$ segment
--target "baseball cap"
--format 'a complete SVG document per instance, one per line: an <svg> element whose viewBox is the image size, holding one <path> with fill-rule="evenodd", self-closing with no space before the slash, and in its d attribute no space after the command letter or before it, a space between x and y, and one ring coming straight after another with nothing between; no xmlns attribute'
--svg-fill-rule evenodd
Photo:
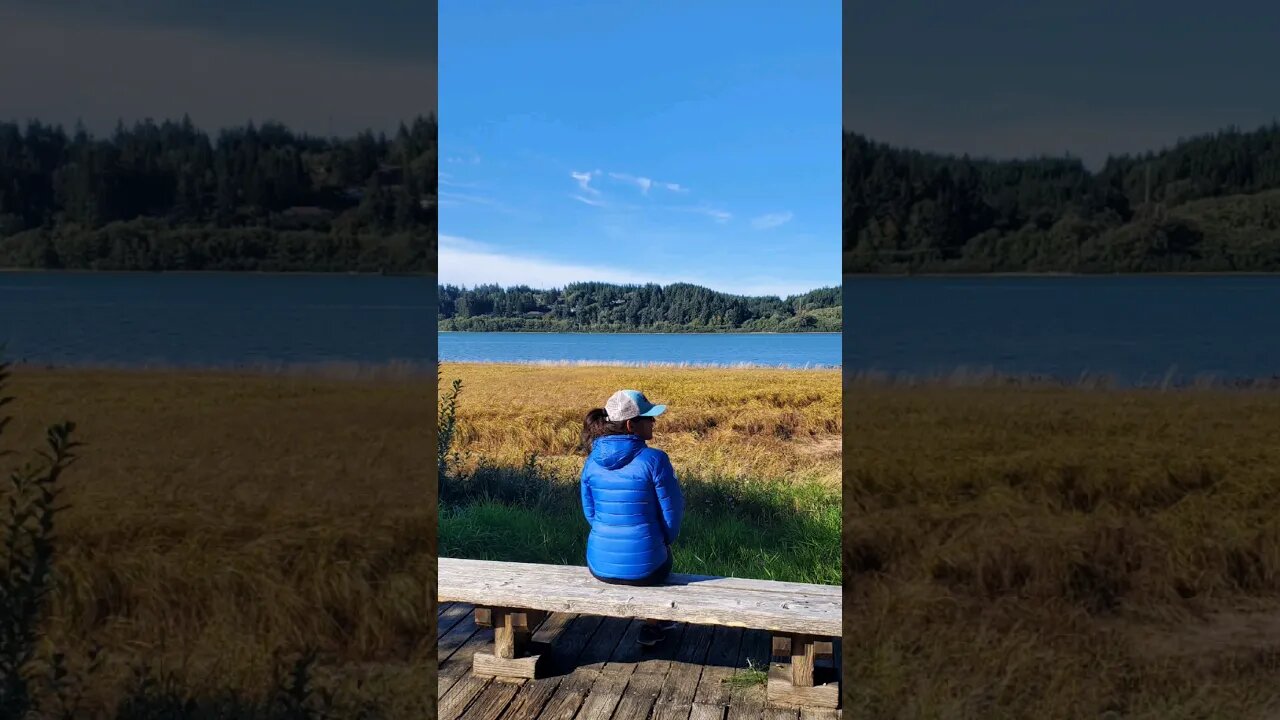
<svg viewBox="0 0 1280 720"><path fill-rule="evenodd" d="M619 390L610 397L605 406L609 422L618 422L640 417L655 417L666 411L666 405L653 405L640 391L630 390Z"/></svg>

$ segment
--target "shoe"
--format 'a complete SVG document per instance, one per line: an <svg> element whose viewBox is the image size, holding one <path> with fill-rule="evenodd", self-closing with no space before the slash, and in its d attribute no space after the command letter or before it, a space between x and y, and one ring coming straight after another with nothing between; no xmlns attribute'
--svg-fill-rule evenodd
<svg viewBox="0 0 1280 720"><path fill-rule="evenodd" d="M679 625L679 621L669 620L657 621L656 625L662 632L668 632L676 629Z"/></svg>
<svg viewBox="0 0 1280 720"><path fill-rule="evenodd" d="M656 645L664 638L664 634L660 626L645 623L640 628L637 639L638 644L645 647L651 647Z"/></svg>

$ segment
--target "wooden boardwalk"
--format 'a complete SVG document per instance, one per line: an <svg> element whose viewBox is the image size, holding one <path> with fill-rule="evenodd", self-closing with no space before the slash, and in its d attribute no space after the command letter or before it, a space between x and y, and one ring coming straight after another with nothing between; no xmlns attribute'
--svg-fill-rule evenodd
<svg viewBox="0 0 1280 720"><path fill-rule="evenodd" d="M439 720L840 720L839 710L765 708L763 684L724 683L750 666L767 670L771 647L768 632L681 623L660 645L646 650L635 643L641 621L585 615L551 614L533 635L533 640L550 642L549 676L538 680L510 681L478 677L470 672L472 655L493 643L493 630L476 627L471 605L446 602L439 611L438 674ZM840 643L836 641L834 656L839 673Z"/></svg>

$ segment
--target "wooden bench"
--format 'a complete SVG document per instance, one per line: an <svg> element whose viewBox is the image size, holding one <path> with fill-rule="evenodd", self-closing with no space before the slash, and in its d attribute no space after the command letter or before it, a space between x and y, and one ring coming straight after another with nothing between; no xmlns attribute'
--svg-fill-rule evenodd
<svg viewBox="0 0 1280 720"><path fill-rule="evenodd" d="M839 706L839 678L819 676L816 660L833 652L833 640L842 633L842 587L722 577L672 574L662 586L642 587L606 584L592 577L585 567L473 560L440 557L438 569L438 601L474 604L476 625L494 628L493 653L475 653L471 669L477 675L510 678L538 678L546 648L533 647L529 637L549 612L672 621L765 630L773 634L773 656L787 661L771 664L765 695L772 704L835 708Z"/></svg>

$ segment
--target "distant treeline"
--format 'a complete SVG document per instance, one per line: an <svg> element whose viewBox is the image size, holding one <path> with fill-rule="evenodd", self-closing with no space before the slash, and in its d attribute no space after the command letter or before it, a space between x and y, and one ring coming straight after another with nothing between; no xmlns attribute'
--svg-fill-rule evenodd
<svg viewBox="0 0 1280 720"><path fill-rule="evenodd" d="M0 266L54 269L149 270L273 270L422 272L435 270L437 217L437 121L433 114L402 125L392 137L367 131L350 138L317 138L295 133L277 122L224 129L214 137L195 127L190 119L120 125L109 138L95 138L80 126L69 134L61 127L31 121L25 127L0 122Z"/></svg>
<svg viewBox="0 0 1280 720"><path fill-rule="evenodd" d="M1183 141L1163 151L1109 158L1103 168L1093 173L1078 159L1060 157L999 162L893 148L847 131L843 137L844 202L843 243L845 272L1105 272L1280 271L1280 125L1274 124L1252 132L1232 129Z"/></svg>
<svg viewBox="0 0 1280 720"><path fill-rule="evenodd" d="M718 332L735 331L762 332L839 332L841 328L841 288L825 288L786 298L737 296L689 284L657 285L619 285L603 283L575 283L561 289L537 290L522 286L507 288L491 285L465 289L449 285L439 286L439 329L462 331Z"/></svg>

